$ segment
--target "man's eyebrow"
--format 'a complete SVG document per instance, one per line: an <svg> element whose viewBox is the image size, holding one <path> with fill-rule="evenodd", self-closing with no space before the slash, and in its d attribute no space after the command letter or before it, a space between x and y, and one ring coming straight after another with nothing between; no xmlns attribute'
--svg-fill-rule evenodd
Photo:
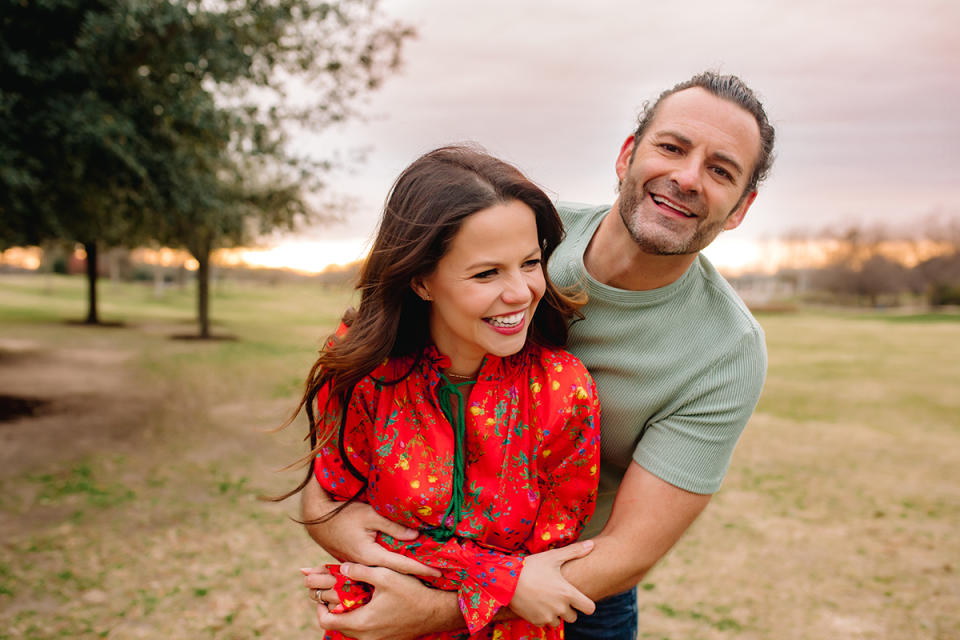
<svg viewBox="0 0 960 640"><path fill-rule="evenodd" d="M728 164L738 176L744 173L743 167L731 156L721 151L722 152L713 152L712 157L716 160ZM655 136L662 137L667 137L672 138L682 145L687 146L693 146L692 140L686 136L678 132L670 130L657 131Z"/></svg>
<svg viewBox="0 0 960 640"><path fill-rule="evenodd" d="M731 167L737 175L742 175L744 172L740 164L730 156L722 152L715 152L711 155L716 159L731 166Z"/></svg>
<svg viewBox="0 0 960 640"><path fill-rule="evenodd" d="M686 136L678 132L670 130L657 131L656 134L659 137L669 137L674 139L681 144L687 146L692 146L693 142Z"/></svg>

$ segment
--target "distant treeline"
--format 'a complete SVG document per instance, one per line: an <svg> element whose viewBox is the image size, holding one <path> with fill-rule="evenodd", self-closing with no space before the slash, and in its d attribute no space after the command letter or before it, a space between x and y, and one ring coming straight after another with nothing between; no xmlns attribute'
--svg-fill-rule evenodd
<svg viewBox="0 0 960 640"><path fill-rule="evenodd" d="M747 274L729 278L740 294L752 306L773 308L807 303L850 306L893 307L922 304L932 307L960 306L960 216L929 217L910 228L881 224L852 224L842 228L788 233L782 239L795 254L786 261L796 266L781 268L773 274ZM97 272L112 279L153 282L159 292L166 285L184 286L197 276L180 262L164 266L141 261L135 251L115 249L99 256ZM236 266L214 266L211 275L213 280L229 279L276 284L287 282L311 282L326 286L352 286L357 282L361 261L345 265L334 265L317 274L308 274L282 269ZM82 273L86 271L85 261L69 251L54 246L45 252L41 272Z"/></svg>
<svg viewBox="0 0 960 640"><path fill-rule="evenodd" d="M151 282L166 285L185 285L196 278L196 272L187 268L183 260L167 265L151 263L138 259L136 251L120 248L116 248L99 254L97 273L114 280ZM212 280L227 279L274 284L289 282L313 282L324 285L349 287L355 285L362 262L358 261L344 265L331 265L319 273L312 274L285 269L214 264L211 273ZM74 275L86 273L85 259L63 247L51 245L44 252L39 272ZM8 267L0 267L7 271L30 271Z"/></svg>
<svg viewBox="0 0 960 640"><path fill-rule="evenodd" d="M794 263L816 266L782 268L773 276L747 275L732 279L745 298L760 304L787 300L845 305L884 307L924 302L930 306L960 305L960 215L938 215L929 217L909 227L879 223L847 225L841 228L790 233L785 239L796 252Z"/></svg>

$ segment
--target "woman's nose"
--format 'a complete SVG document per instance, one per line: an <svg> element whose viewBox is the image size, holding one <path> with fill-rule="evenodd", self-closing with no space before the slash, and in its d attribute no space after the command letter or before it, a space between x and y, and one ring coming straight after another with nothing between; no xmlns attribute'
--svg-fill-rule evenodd
<svg viewBox="0 0 960 640"><path fill-rule="evenodd" d="M507 277L504 285L504 289L501 295L504 302L512 305L527 304L532 300L533 294L531 287L522 273L515 273Z"/></svg>

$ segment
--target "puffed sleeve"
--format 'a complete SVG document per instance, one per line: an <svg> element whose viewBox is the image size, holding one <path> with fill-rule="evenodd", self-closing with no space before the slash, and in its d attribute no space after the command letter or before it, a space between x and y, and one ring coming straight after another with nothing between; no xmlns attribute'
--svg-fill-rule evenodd
<svg viewBox="0 0 960 640"><path fill-rule="evenodd" d="M339 433L341 414L338 402L327 402L328 397L327 388L321 389L317 396L317 408L323 430L331 429L333 434L314 459L314 474L323 489L336 500L347 500L355 496L365 500L366 478L370 468L370 426L369 413L359 384L351 397L347 409L342 440ZM345 610L355 608L369 601L373 588L365 583L351 581L339 572L339 565L326 565L337 581L334 588Z"/></svg>
<svg viewBox="0 0 960 640"><path fill-rule="evenodd" d="M571 355L567 361L557 360L547 367L546 379L542 384L551 397L542 409L549 414L542 417L543 431L543 442L537 463L541 504L532 534L525 543L526 550L531 554L575 542L594 511L597 493L600 446L600 410L595 383L583 365Z"/></svg>
<svg viewBox="0 0 960 640"><path fill-rule="evenodd" d="M348 404L345 419L341 415L340 402L328 402L327 387L322 388L317 396L317 408L322 432L328 430L332 435L321 448L314 461L314 475L324 490L335 499L346 500L356 496L361 498L366 485L365 479L370 469L371 451L369 444L371 435L370 407L366 401L365 384L361 382L354 391ZM344 428L341 441L340 427L343 418Z"/></svg>

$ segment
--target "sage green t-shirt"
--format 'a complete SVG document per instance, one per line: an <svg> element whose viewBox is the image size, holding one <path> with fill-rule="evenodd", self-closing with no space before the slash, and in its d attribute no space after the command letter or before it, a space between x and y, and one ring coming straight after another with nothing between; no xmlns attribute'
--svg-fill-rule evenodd
<svg viewBox="0 0 960 640"><path fill-rule="evenodd" d="M628 291L601 284L586 272L582 258L589 242L609 207L558 203L558 209L566 230L566 238L551 257L549 269L552 280L560 286L582 285L589 296L583 320L573 323L567 348L585 364L597 383L601 408L601 484L597 511L584 535L596 535L607 520L616 489L631 459L668 483L694 493L709 494L720 488L735 446L759 398L766 372L766 350L762 329L734 291L704 256L700 255L681 278L662 288L645 291Z"/></svg>

